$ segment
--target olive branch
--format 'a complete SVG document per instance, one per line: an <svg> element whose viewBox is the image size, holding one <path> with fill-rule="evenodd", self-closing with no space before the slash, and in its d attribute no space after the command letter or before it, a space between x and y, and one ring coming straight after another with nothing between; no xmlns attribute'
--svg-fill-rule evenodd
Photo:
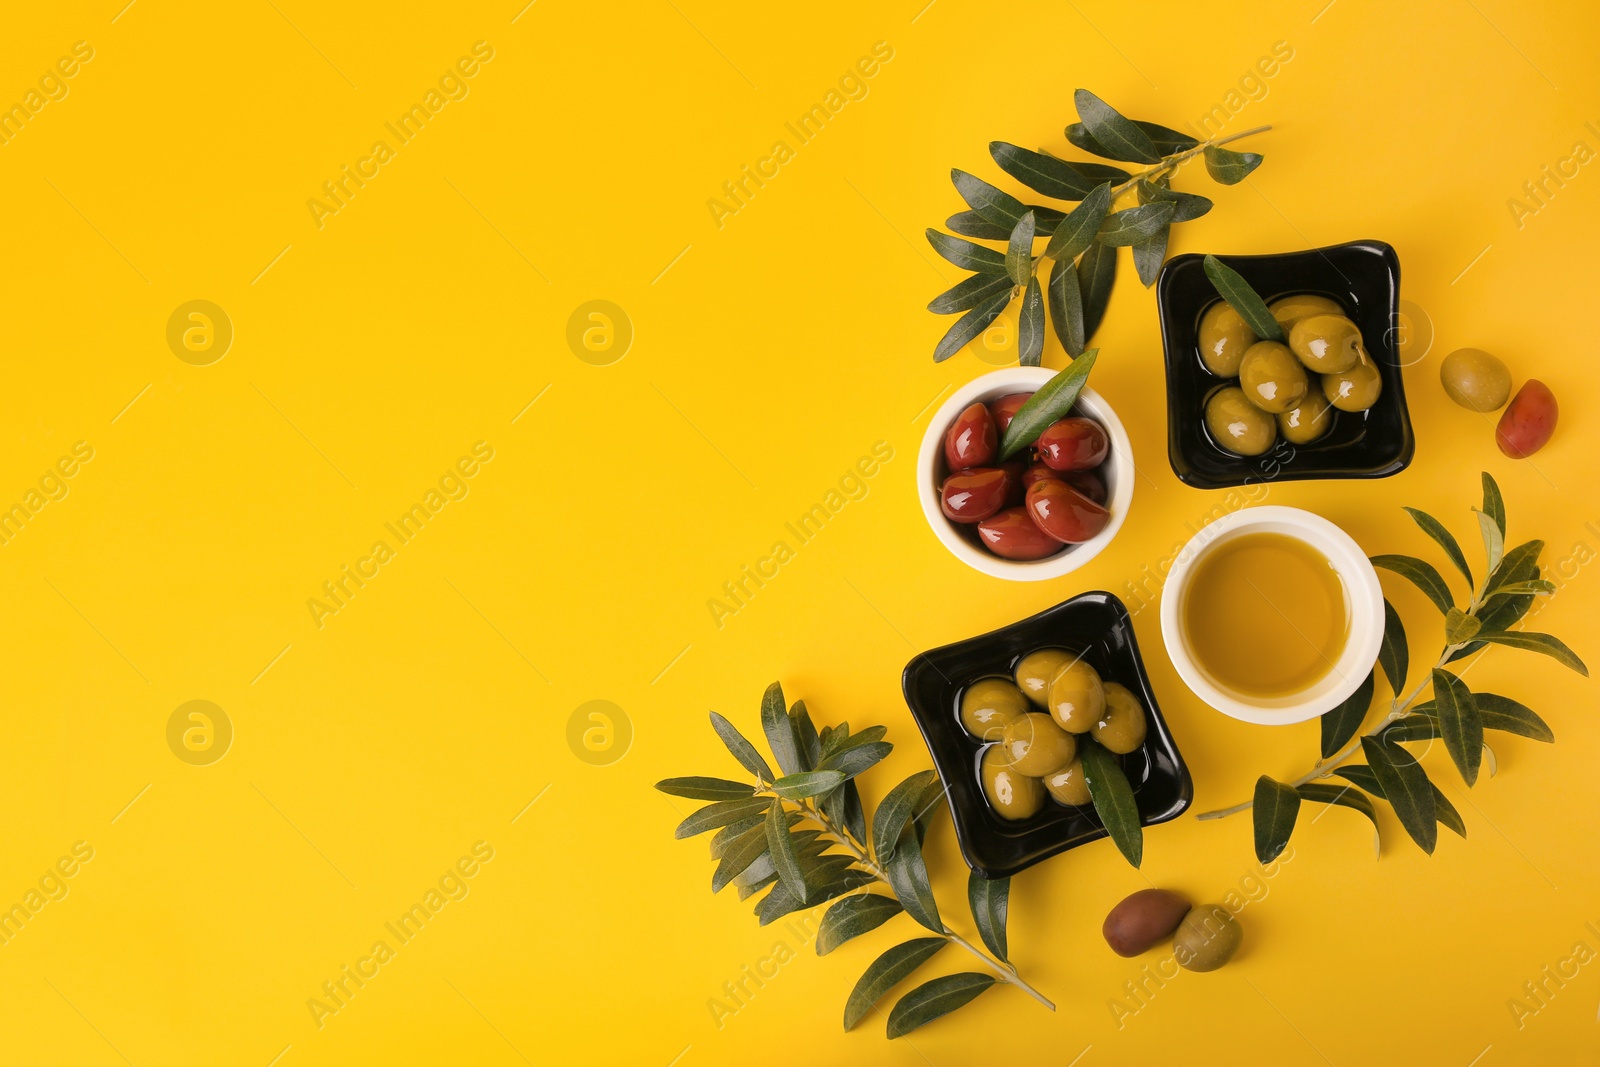
<svg viewBox="0 0 1600 1067"><path fill-rule="evenodd" d="M1409 654L1405 631L1395 608L1385 599L1385 629L1377 663L1351 697L1321 717L1321 758L1304 774L1287 784L1264 775L1258 779L1252 800L1196 816L1205 821L1254 809L1255 852L1263 863L1279 855L1290 839L1302 801L1338 805L1362 811L1378 827L1374 800L1387 801L1410 837L1429 855L1434 851L1439 823L1465 838L1466 826L1457 810L1403 744L1440 738L1467 787L1475 784L1486 756L1492 776L1496 757L1483 739L1486 729L1553 743L1554 733L1541 717L1520 702L1495 693L1474 693L1449 665L1494 644L1542 653L1587 677L1587 667L1569 647L1552 635L1511 629L1526 614L1535 597L1554 593L1554 584L1540 577L1539 557L1545 543L1537 539L1505 549L1506 511L1497 482L1486 472L1482 474L1482 507L1474 509L1485 551L1486 574L1478 584L1456 538L1433 516L1416 508L1403 509L1442 550L1466 581L1469 601L1462 609L1439 571L1426 561L1406 555L1374 555L1371 563L1403 577L1421 589L1443 616L1444 647L1432 668L1408 690ZM1371 729L1361 732L1372 705L1379 666L1388 680L1393 699ZM1349 785L1318 782L1332 774L1344 779ZM1360 750L1366 764L1346 763ZM1431 699L1419 702L1425 690L1431 690Z"/></svg>
<svg viewBox="0 0 1600 1067"><path fill-rule="evenodd" d="M1083 352L1102 321L1116 277L1118 247L1130 246L1137 273L1146 288L1153 284L1166 256L1172 225L1200 217L1214 206L1210 198L1171 189L1172 177L1185 162L1202 155L1211 178L1227 186L1243 180L1264 160L1261 154L1229 150L1221 146L1271 129L1264 126L1203 142L1165 126L1128 119L1088 90L1078 89L1074 98L1081 121L1066 127L1066 139L1077 148L1103 158L1146 165L1136 172L1100 163L1067 160L1000 141L990 142L990 154L1002 171L1036 193L1077 206L1068 211L1027 203L967 172L952 168L951 179L969 209L950 216L945 225L961 238L929 227L926 239L943 258L974 273L927 305L936 314L963 313L935 346L934 360L945 361L985 330L1020 297L1018 352L1022 366L1040 366L1047 316L1066 352L1074 358ZM1118 198L1136 192L1138 205L1114 211ZM1052 264L1048 282L1042 286L1037 273L1046 260ZM1006 242L1005 252L963 238ZM1042 256L1032 255L1035 240L1049 238Z"/></svg>
<svg viewBox="0 0 1600 1067"><path fill-rule="evenodd" d="M1020 976L1008 957L1006 930L1010 879L986 879L974 872L969 877L968 902L983 950L942 921L923 856L924 835L944 806L944 790L932 770L918 771L891 789L868 820L854 779L892 751L883 725L851 732L847 722L817 730L802 700L787 709L780 684L773 682L763 695L760 717L765 736L780 773L775 775L761 753L724 716L711 712L712 727L754 782L708 777L668 778L655 787L675 796L712 801L680 822L674 834L679 840L717 829L711 843L713 893L733 884L741 900L765 892L754 909L763 927L789 913L834 901L819 924L815 950L821 956L904 912L933 935L903 941L877 956L850 993L844 1012L844 1029L852 1029L895 986L947 945L955 945L981 962L986 970L960 972L928 980L902 995L888 1015L887 1037L900 1037L970 1002L998 982L1016 986L1053 1011L1054 1004Z"/></svg>

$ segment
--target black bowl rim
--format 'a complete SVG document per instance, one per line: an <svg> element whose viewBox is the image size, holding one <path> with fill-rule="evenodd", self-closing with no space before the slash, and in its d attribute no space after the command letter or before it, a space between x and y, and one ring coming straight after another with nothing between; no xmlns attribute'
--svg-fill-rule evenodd
<svg viewBox="0 0 1600 1067"><path fill-rule="evenodd" d="M929 740L923 712L912 699L910 688L913 672L924 665L938 672L931 660L932 656L978 642L1003 640L1003 636L1086 601L1102 601L1114 614L1113 626L1125 632L1135 672L1144 694L1149 697L1152 732L1164 739L1176 766L1177 801L1169 811L1153 817L1140 816L1142 828L1175 820L1192 806L1194 797L1193 777L1155 696L1126 604L1108 590L1087 590L1026 617L985 632L917 653L902 671L902 695L924 741L947 796L951 786ZM975 846L971 839L979 829L950 803L952 819L962 857L971 869L987 879L1008 877L1056 855L1109 836L1103 826L1046 847L1021 863L991 866L979 862L973 854Z"/></svg>
<svg viewBox="0 0 1600 1067"><path fill-rule="evenodd" d="M1174 269L1204 258L1207 253L1183 253L1172 257L1163 264L1156 286L1158 321L1162 331L1163 362L1168 388L1168 464L1180 481L1194 488L1207 489L1235 488L1250 483L1249 473L1238 477L1212 478L1198 473L1178 460L1182 453L1175 429L1176 411L1171 388L1171 366L1174 355L1168 348L1166 324L1170 307L1169 276ZM1415 456L1415 435L1404 391L1403 369L1394 351L1396 389L1391 392L1396 402L1401 428L1400 450L1393 460L1374 468L1282 469L1270 479L1277 482L1316 480L1370 480L1393 476L1408 468ZM1347 250L1376 252L1387 267L1391 289L1390 318L1398 313L1400 272L1399 257L1393 246L1382 240L1366 238L1308 249L1264 254L1215 254L1224 261L1264 261L1296 259Z"/></svg>

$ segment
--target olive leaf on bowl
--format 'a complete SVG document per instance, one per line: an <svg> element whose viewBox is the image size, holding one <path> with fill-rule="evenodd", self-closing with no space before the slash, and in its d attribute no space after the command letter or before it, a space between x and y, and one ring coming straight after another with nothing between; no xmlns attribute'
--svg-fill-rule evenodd
<svg viewBox="0 0 1600 1067"><path fill-rule="evenodd" d="M1213 820L1253 808L1255 848L1262 863L1277 857L1288 844L1302 801L1343 806L1363 813L1378 828L1375 800L1388 803L1409 836L1429 855L1434 851L1440 823L1464 838L1467 830L1461 815L1404 744L1439 738L1467 787L1474 785L1486 760L1491 776L1496 768L1494 753L1484 740L1485 731L1501 731L1544 742L1554 742L1554 732L1536 712L1508 696L1474 691L1448 665L1494 644L1541 653L1587 677L1587 666L1567 645L1552 635L1512 629L1526 614L1536 596L1554 593L1554 584L1541 578L1538 559L1545 542L1535 539L1506 550L1507 514L1497 482L1485 471L1481 508L1473 508L1486 556L1484 578L1478 583L1456 538L1434 516L1414 508L1404 509L1464 578L1469 597L1460 607L1446 580L1432 564L1408 555L1377 555L1370 561L1418 586L1443 616L1443 649L1433 666L1408 690L1410 659L1406 633L1396 610L1385 600L1386 627L1377 665L1349 700L1321 717L1321 757L1309 771L1288 784L1261 775L1252 800L1196 816ZM1393 697L1376 723L1363 733L1381 667ZM1344 779L1339 783L1316 782L1331 775ZM1366 763L1346 763L1360 751ZM1420 701L1424 689L1432 691L1430 700Z"/></svg>
<svg viewBox="0 0 1600 1067"><path fill-rule="evenodd" d="M822 956L904 913L932 934L900 942L879 955L858 981L845 1004L844 1027L851 1030L895 986L942 949L953 944L976 958L985 969L935 977L904 994L888 1014L887 1037L900 1037L970 1002L999 981L1016 986L1053 1011L1055 1005L1022 978L1009 960L1006 931L1010 879L989 880L971 873L967 903L986 952L947 925L935 900L923 854L925 834L945 804L943 788L933 770L918 771L890 790L869 818L854 779L887 756L892 748L881 725L852 732L847 722L817 730L802 700L787 708L780 684L774 681L763 696L759 718L778 772L724 716L711 712L712 727L753 781L693 776L658 781L655 788L675 796L712 801L680 822L674 835L681 839L717 829L711 843L713 893L733 884L741 900L763 893L755 908L761 926L794 912L833 901L818 926L815 951Z"/></svg>
<svg viewBox="0 0 1600 1067"><path fill-rule="evenodd" d="M1204 216L1214 204L1208 198L1171 189L1171 178L1185 162L1202 155L1211 178L1227 186L1243 180L1264 160L1260 154L1229 150L1220 146L1271 129L1268 125L1203 142L1168 127L1127 118L1086 89L1078 89L1074 97L1080 120L1065 129L1069 143L1100 158L1144 165L1137 171L1086 161L1071 161L997 140L988 146L999 169L1029 189L1051 200L1077 204L1069 210L1026 202L971 174L953 168L951 178L968 209L951 216L945 224L957 237L929 227L925 233L935 252L973 274L929 303L932 313L962 315L935 346L934 361L946 360L987 329L1016 298L1022 298L1018 345L1021 365L1040 366L1047 317L1067 354L1077 357L1101 324L1116 276L1118 247L1129 247L1142 284L1152 286L1165 259L1172 225ZM1131 192L1138 203L1118 209L1118 199ZM967 238L1005 243L1002 252ZM1040 283L1040 267L1050 261L1048 283ZM1036 240L1048 241L1041 256L1032 254Z"/></svg>

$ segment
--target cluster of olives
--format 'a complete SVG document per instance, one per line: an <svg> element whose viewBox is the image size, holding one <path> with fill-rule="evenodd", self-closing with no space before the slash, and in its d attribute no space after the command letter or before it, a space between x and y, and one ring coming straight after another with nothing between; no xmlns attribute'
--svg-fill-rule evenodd
<svg viewBox="0 0 1600 1067"><path fill-rule="evenodd" d="M1146 713L1137 696L1117 682L1103 682L1097 671L1079 656L1057 647L1030 652L1017 662L1012 678L987 677L969 684L962 693L959 706L961 723L971 735L990 744L982 751L979 764L980 783L991 806L1002 818L1020 821L1041 810L1046 794L1062 805L1079 806L1092 803L1078 751L1084 733L1112 753L1128 754L1141 747L1147 732Z"/></svg>
<svg viewBox="0 0 1600 1067"><path fill-rule="evenodd" d="M1382 390L1381 374L1364 347L1360 331L1334 300L1314 294L1280 298L1268 306L1287 338L1288 343L1259 339L1238 313L1222 300L1204 312L1199 329L1199 351L1207 369L1222 378L1237 378L1239 383L1216 390L1206 401L1205 422L1215 441L1231 453L1246 456L1261 455L1273 446L1280 434L1292 444L1307 444L1322 436L1334 423L1333 410L1363 412L1375 404ZM1320 375L1320 389L1313 389L1308 372Z"/></svg>
<svg viewBox="0 0 1600 1067"><path fill-rule="evenodd" d="M989 404L975 403L966 408L947 429L943 450L950 472L940 487L941 510L950 521L974 526L980 544L995 555L1012 560L1037 560L1057 553L1064 545L1086 542L1101 532L1109 521L1106 483L1096 471L1110 454L1109 438L1101 424L1085 417L1066 417L1047 426L1031 446L1004 463L997 463L1000 439L1016 413L1033 394L1019 393L1004 396Z"/></svg>

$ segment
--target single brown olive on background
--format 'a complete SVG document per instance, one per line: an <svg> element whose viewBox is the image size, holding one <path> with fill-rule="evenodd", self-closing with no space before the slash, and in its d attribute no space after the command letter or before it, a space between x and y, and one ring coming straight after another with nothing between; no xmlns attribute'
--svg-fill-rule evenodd
<svg viewBox="0 0 1600 1067"><path fill-rule="evenodd" d="M1262 341L1250 347L1240 364L1240 386L1248 400L1263 411L1272 414L1289 410L1298 404L1309 390L1309 381L1305 369L1288 347L1274 341Z"/></svg>
<svg viewBox="0 0 1600 1067"><path fill-rule="evenodd" d="M1092 419L1077 417L1068 417L1056 421L1045 428L1035 442L1040 461L1054 470L1063 471L1087 470L1098 466L1106 459L1110 449L1109 439L1103 427Z"/></svg>
<svg viewBox="0 0 1600 1067"><path fill-rule="evenodd" d="M941 486L940 503L943 514L952 521L967 524L978 523L996 514L1004 506L1011 487L1009 474L1000 468L971 468L949 475Z"/></svg>
<svg viewBox="0 0 1600 1067"><path fill-rule="evenodd" d="M1259 339L1233 308L1224 301L1219 301L1206 310L1200 321L1198 340L1202 360L1209 371L1221 377L1235 377L1245 351Z"/></svg>
<svg viewBox="0 0 1600 1067"><path fill-rule="evenodd" d="M1008 560L1029 561L1045 558L1061 550L1062 543L1048 536L1035 525L1025 507L1019 506L1004 509L977 524L976 530L982 545L992 553Z"/></svg>
<svg viewBox="0 0 1600 1067"><path fill-rule="evenodd" d="M986 466L995 460L997 448L997 435L994 421L987 407L981 403L973 403L958 416L946 431L944 453L948 466L953 471L974 467Z"/></svg>
<svg viewBox="0 0 1600 1067"><path fill-rule="evenodd" d="M1440 376L1442 386L1452 401L1469 410L1484 413L1497 410L1505 404L1509 396L1512 382L1510 373L1504 363L1490 353L1474 348L1461 348L1447 355L1441 363Z"/></svg>
<svg viewBox="0 0 1600 1067"><path fill-rule="evenodd" d="M1173 934L1193 905L1188 899L1171 890L1151 888L1134 892L1114 906L1103 921L1102 933L1107 943L1119 956L1128 957L1138 956Z"/></svg>
<svg viewBox="0 0 1600 1067"><path fill-rule="evenodd" d="M1230 386L1219 390L1207 400L1204 414L1207 427L1218 444L1228 451L1240 456L1254 456L1267 452L1276 441L1277 425L1273 417L1251 404L1240 387Z"/></svg>
<svg viewBox="0 0 1600 1067"><path fill-rule="evenodd" d="M1039 480L1027 490L1025 510L1037 527L1052 539L1065 543L1083 543L1098 535L1109 523L1109 511L1063 481Z"/></svg>
<svg viewBox="0 0 1600 1067"><path fill-rule="evenodd" d="M1558 420L1559 408L1553 392L1543 383L1535 379L1529 379L1519 390L1500 418L1496 431L1496 443L1504 455L1515 459L1528 458L1547 444L1554 432Z"/></svg>
<svg viewBox="0 0 1600 1067"><path fill-rule="evenodd" d="M987 406L995 425L998 434L1003 435L1017 411L1033 395L1029 393L1014 393L999 398L990 402Z"/></svg>
<svg viewBox="0 0 1600 1067"><path fill-rule="evenodd" d="M979 771L980 783L990 804L1001 817L1010 820L1025 819L1038 812L1044 803L1045 790L1040 779L1017 772L1006 760L1002 745L994 745L985 749L980 760Z"/></svg>
<svg viewBox="0 0 1600 1067"><path fill-rule="evenodd" d="M1224 966L1237 951L1243 938L1243 929L1228 908L1220 903L1195 906L1185 916L1175 932L1173 945L1175 961L1183 968L1197 972L1209 972Z"/></svg>

